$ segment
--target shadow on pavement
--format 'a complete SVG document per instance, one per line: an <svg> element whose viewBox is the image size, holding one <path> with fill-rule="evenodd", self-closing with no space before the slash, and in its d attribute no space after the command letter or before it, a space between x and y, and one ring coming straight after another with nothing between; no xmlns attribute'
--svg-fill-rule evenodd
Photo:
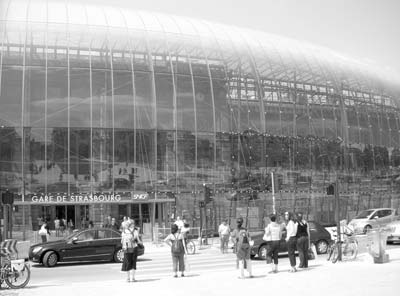
<svg viewBox="0 0 400 296"><path fill-rule="evenodd" d="M185 277L197 277L201 275L199 274L192 274L186 275L185 273Z"/></svg>
<svg viewBox="0 0 400 296"><path fill-rule="evenodd" d="M150 282L159 281L160 279L161 278L157 278L153 279L141 279L134 281L139 283L142 282Z"/></svg>

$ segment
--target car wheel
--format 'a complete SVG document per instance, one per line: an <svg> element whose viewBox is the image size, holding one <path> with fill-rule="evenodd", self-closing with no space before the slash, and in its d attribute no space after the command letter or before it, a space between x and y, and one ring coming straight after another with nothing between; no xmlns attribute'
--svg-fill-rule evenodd
<svg viewBox="0 0 400 296"><path fill-rule="evenodd" d="M52 267L56 266L57 262L58 262L58 258L57 254L53 251L49 251L44 254L43 259L42 261L44 266L48 267Z"/></svg>
<svg viewBox="0 0 400 296"><path fill-rule="evenodd" d="M118 263L122 263L124 258L124 251L121 249L117 249L114 254L113 258L114 262Z"/></svg>
<svg viewBox="0 0 400 296"><path fill-rule="evenodd" d="M328 245L327 241L323 240L319 240L316 244L316 249L318 254L326 254L328 249Z"/></svg>
<svg viewBox="0 0 400 296"><path fill-rule="evenodd" d="M266 260L267 256L267 245L263 245L259 248L258 253L258 258L264 260Z"/></svg>
<svg viewBox="0 0 400 296"><path fill-rule="evenodd" d="M372 228L370 225L366 225L364 228L363 233L364 231L364 234L368 233Z"/></svg>

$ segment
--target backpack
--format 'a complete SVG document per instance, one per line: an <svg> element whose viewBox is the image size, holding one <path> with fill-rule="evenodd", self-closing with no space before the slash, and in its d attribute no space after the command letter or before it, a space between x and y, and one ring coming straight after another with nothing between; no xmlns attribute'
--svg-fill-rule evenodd
<svg viewBox="0 0 400 296"><path fill-rule="evenodd" d="M239 247L242 251L247 251L250 247L248 234L246 230L240 230L239 235L238 243Z"/></svg>
<svg viewBox="0 0 400 296"><path fill-rule="evenodd" d="M176 239L172 241L171 250L172 254L174 254L178 255L183 253L184 252L184 248L183 244L182 239L177 239L176 237Z"/></svg>

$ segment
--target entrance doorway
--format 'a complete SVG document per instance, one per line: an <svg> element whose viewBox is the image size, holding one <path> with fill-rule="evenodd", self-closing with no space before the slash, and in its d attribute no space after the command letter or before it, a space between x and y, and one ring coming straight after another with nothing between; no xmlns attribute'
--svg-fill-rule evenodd
<svg viewBox="0 0 400 296"><path fill-rule="evenodd" d="M73 228L75 228L76 224L75 217L75 206L73 205L63 205L61 206L56 206L56 217L58 217L60 219L65 219L68 226L68 222L72 221Z"/></svg>

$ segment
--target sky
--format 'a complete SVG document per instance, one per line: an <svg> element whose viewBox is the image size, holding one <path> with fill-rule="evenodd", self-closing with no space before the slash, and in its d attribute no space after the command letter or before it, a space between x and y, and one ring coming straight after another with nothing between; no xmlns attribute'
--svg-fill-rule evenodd
<svg viewBox="0 0 400 296"><path fill-rule="evenodd" d="M259 30L308 42L329 48L358 60L369 63L400 75L400 0L84 0L88 3L97 3L117 5L136 9L154 11L170 14L199 18L222 23Z"/></svg>

